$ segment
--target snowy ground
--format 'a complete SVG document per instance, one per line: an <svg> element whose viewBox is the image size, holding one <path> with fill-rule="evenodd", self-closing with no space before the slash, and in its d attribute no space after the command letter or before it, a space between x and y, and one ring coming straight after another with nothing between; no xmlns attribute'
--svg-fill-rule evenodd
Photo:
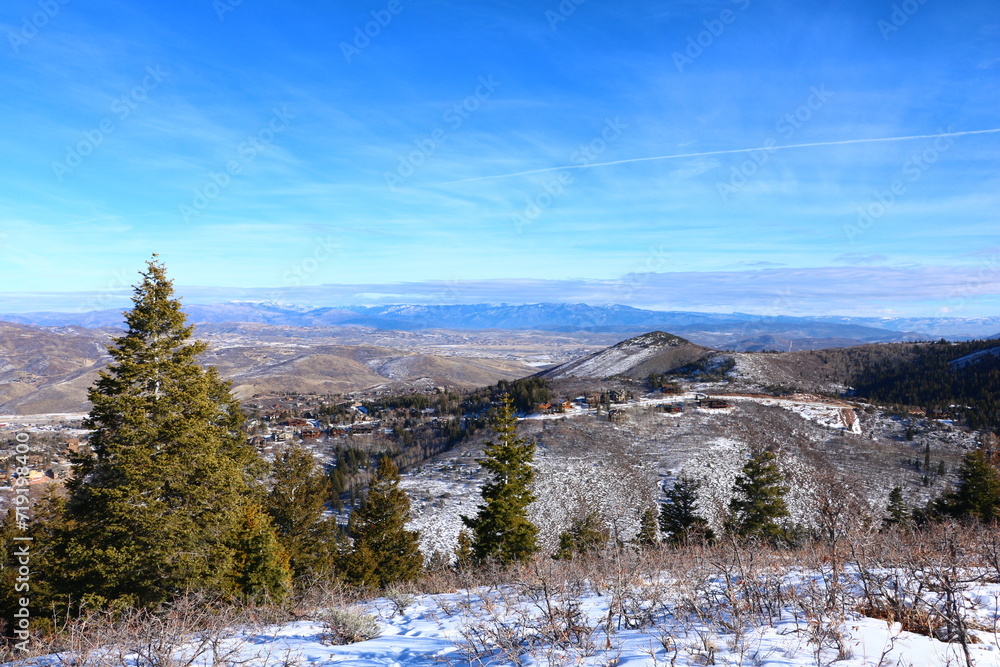
<svg viewBox="0 0 1000 667"><path fill-rule="evenodd" d="M611 596L605 581L596 586L582 579L573 584L549 579L550 588L539 585L544 579L449 594L409 596L375 600L362 608L378 621L377 637L348 645L332 645L324 639L326 625L312 620L234 632L210 642L174 637L165 643L185 665L236 665L268 667L318 666L339 664L363 667L500 666L609 666L652 667L702 665L765 667L957 667L967 663L960 645L900 630L899 624L869 618L849 609L843 619L810 612L809 593L819 576L799 571L785 574L781 583L790 592L783 606L760 611L691 607L690 581L678 581L665 574L633 579L624 598ZM975 667L1000 667L997 625L1000 584L983 584L966 592L967 618L976 628L968 651ZM86 664L129 665L148 664L129 654L127 641L116 649L95 650ZM68 653L33 659L33 665L68 665L75 657ZM721 596L725 589L722 583L714 582Z"/></svg>
<svg viewBox="0 0 1000 667"><path fill-rule="evenodd" d="M861 434L861 424L852 405L840 401L832 400L823 400L818 397L767 397L733 394L728 394L724 396L726 400L744 400L756 402L761 404L778 406L796 413L804 418L826 427L846 430L855 434Z"/></svg>
<svg viewBox="0 0 1000 667"><path fill-rule="evenodd" d="M638 511L655 501L661 489L683 472L703 482L700 510L717 530L721 526L734 481L752 445L775 447L792 489L787 499L794 522L813 526L825 490L816 481L834 475L850 481L850 494L877 519L881 516L890 488L902 486L907 504L921 506L952 482L955 468L963 453L975 445L975 433L943 424L896 415L834 399L804 395L780 396L721 393L732 387L701 385L682 395L653 395L611 407L626 410L626 422L615 423L580 404L562 414L532 415L520 421L519 434L538 443L536 489L539 500L531 509L533 521L542 528L542 541L548 548L574 518L596 512L610 532L630 537L638 526ZM403 475L403 486L411 498L413 513L409 528L421 531L421 547L425 554L451 554L462 526L460 515L473 516L480 501L478 486L483 480L475 459L480 453L475 442L424 462ZM922 460L929 445L935 472L942 460L949 473L931 478L925 485L921 472L905 462ZM728 409L696 409L691 403L701 393L723 397L734 406ZM685 402L684 413L666 414L659 405ZM912 424L912 441L906 436Z"/></svg>
<svg viewBox="0 0 1000 667"><path fill-rule="evenodd" d="M813 396L777 397L749 394L721 393L710 393L718 387L714 386L706 389L710 395L718 396L727 400L749 401L784 408L825 427L844 429L856 434L861 434L860 422L856 417L853 406L842 401L828 400ZM690 403L700 396L705 396L701 391L670 395L650 395L622 404L615 404L614 407L620 409L640 408L681 403ZM532 420L556 420L587 415L597 415L597 410L575 403L572 408L560 413L529 415L523 419Z"/></svg>
<svg viewBox="0 0 1000 667"><path fill-rule="evenodd" d="M420 531L420 548L427 558L437 553L450 559L463 526L460 516L475 516L482 501L480 493L479 469L474 460L444 459L423 464L419 470L402 476L401 488L408 493L411 504L411 520L407 525L407 529Z"/></svg>

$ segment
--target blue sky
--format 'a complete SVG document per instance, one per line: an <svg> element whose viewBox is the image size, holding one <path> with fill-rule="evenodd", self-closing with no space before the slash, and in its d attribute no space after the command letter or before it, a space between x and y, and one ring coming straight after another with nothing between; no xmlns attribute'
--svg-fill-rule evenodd
<svg viewBox="0 0 1000 667"><path fill-rule="evenodd" d="M207 0L154 3L10 0L0 14L0 312L118 305L149 254L157 251L188 301L270 298L313 305L409 302L437 303L579 301L671 309L818 314L996 315L1000 308L1000 133L1000 117L1000 5L993 1L823 2L484 1L384 0L329 3ZM634 158L694 155L627 163Z"/></svg>

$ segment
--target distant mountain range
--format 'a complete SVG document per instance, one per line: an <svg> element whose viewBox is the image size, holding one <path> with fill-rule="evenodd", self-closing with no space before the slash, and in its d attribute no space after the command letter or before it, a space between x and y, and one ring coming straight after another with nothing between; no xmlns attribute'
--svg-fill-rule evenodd
<svg viewBox="0 0 1000 667"><path fill-rule="evenodd" d="M634 333L665 329L700 344L719 348L754 350L773 349L782 350L853 345L860 343L934 339L942 337L954 339L981 338L1000 334L1000 317L954 318L910 318L765 316L741 313L722 314L697 312L645 310L622 305L598 305L555 303L520 305L405 305L308 308L268 302L234 302L217 304L184 306L190 321L201 325L240 322L303 327L355 326L408 331L431 329L508 329ZM120 310L100 310L84 312L38 312L0 315L2 321L43 326L119 327L123 321Z"/></svg>

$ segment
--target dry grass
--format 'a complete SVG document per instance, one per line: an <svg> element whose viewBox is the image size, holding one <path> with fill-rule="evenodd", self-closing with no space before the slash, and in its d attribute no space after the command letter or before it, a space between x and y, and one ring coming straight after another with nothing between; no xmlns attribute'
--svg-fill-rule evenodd
<svg viewBox="0 0 1000 667"><path fill-rule="evenodd" d="M415 583L385 591L363 591L332 581L313 581L283 605L255 606L190 595L156 611L91 612L66 623L47 639L35 643L35 655L56 654L58 664L122 667L136 660L151 667L185 667L195 660L217 664L244 664L232 640L237 633L268 633L285 620L308 619L327 625L329 641L341 643L365 640L379 631L373 610L384 618L404 614L421 594L462 593L437 600L445 614L462 616L461 658L469 664L484 664L499 658L516 665L536 659L566 665L613 645L615 634L637 629L650 633L670 659L711 665L721 641L741 656L752 657L755 645L747 629L794 621L815 651L817 664L835 655L842 659L851 653L842 633L845 621L861 615L901 624L901 628L960 645L967 657L977 631L993 632L997 620L970 606L968 591L997 578L999 540L993 530L956 525L940 525L915 533L855 529L795 551L733 541L640 551L620 544L564 562L541 556L522 566L458 570L440 567ZM608 604L602 619L582 614L581 601L591 595L603 595ZM7 651L0 659L13 660L31 657Z"/></svg>

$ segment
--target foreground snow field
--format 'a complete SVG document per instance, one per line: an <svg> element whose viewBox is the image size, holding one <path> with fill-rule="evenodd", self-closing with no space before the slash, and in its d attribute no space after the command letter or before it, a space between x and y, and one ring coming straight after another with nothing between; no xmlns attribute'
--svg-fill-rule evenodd
<svg viewBox="0 0 1000 667"><path fill-rule="evenodd" d="M320 621L300 621L266 627L218 631L211 637L172 638L123 640L117 647L94 648L85 656L70 652L40 657L20 664L45 665L171 666L232 665L279 667L338 664L369 667L403 667L511 665L517 667L576 665L650 667L693 665L746 665L754 667L945 667L972 664L978 667L1000 667L998 608L1000 583L978 583L959 592L960 619L969 629L968 660L959 641L948 642L903 630L899 624L867 617L856 611L863 578L846 574L836 582L828 572L792 570L778 576L761 570L752 576L678 580L664 574L634 578L625 570L599 574L596 585L590 578L558 578L537 569L513 584L438 595L400 595L377 599L358 609L378 620L377 637L346 645L331 645L324 639L329 627ZM944 603L943 592L920 586L912 593L931 610ZM897 592L906 599L905 586ZM829 595L838 596L831 607Z"/></svg>

